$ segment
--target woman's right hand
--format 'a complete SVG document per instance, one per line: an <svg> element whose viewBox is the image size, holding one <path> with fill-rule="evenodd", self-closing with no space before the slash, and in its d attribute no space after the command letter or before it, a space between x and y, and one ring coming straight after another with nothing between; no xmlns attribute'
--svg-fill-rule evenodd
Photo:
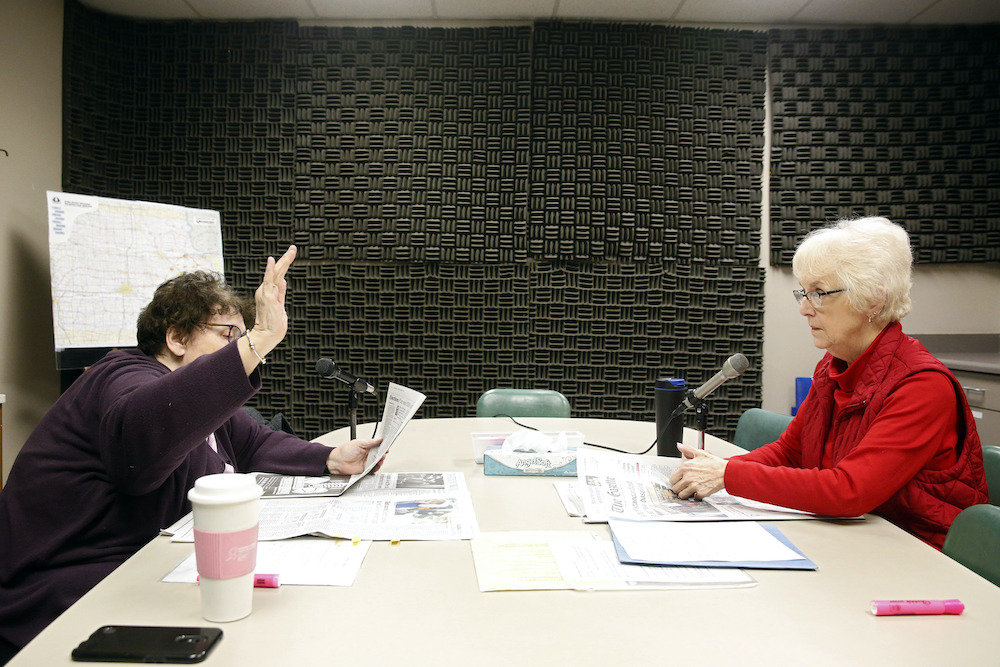
<svg viewBox="0 0 1000 667"><path fill-rule="evenodd" d="M256 316L254 324L245 337L249 339L245 349L241 349L241 354L250 373L260 362L258 355L263 358L280 343L286 334L288 325L288 317L285 308L287 289L286 274L297 253L297 247L291 244L284 254L277 261L272 257L268 257L263 280L255 292ZM253 342L254 350L250 349L249 342Z"/></svg>

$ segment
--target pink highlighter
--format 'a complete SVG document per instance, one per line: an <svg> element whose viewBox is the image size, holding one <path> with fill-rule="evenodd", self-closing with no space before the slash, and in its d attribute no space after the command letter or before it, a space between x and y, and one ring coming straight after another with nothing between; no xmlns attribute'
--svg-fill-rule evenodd
<svg viewBox="0 0 1000 667"><path fill-rule="evenodd" d="M254 588L280 588L279 574L258 574L254 573ZM200 576L198 576L196 580L200 582Z"/></svg>
<svg viewBox="0 0 1000 667"><path fill-rule="evenodd" d="M254 578L254 588L279 588L280 586L278 574L265 574L255 573Z"/></svg>
<svg viewBox="0 0 1000 667"><path fill-rule="evenodd" d="M954 599L947 600L872 600L870 604L871 613L877 616L906 615L957 615L963 613L965 606L960 600Z"/></svg>

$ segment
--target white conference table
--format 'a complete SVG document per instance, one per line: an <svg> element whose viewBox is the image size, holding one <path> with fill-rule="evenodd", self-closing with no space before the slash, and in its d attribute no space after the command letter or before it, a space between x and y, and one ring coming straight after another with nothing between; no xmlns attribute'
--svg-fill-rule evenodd
<svg viewBox="0 0 1000 667"><path fill-rule="evenodd" d="M856 522L781 521L781 530L820 567L817 572L751 570L759 585L742 589L594 592L564 591L480 592L468 542L377 542L371 548L353 587L292 586L254 590L254 613L235 623L212 624L202 620L196 584L166 584L158 581L193 549L158 536L49 626L10 663L11 667L73 664L69 652L101 624L124 624L223 627L224 638L204 664L229 666L331 664L368 665L601 665L655 664L707 666L712 665L987 665L1000 663L1000 589L881 518L871 516ZM384 471L462 471L465 475L482 531L592 529L608 537L607 525L586 524L566 515L549 477L487 477L473 460L470 433L517 430L507 418L413 419L390 451ZM654 440L654 424L611 420L526 418L521 421L546 429L582 431L588 441L641 452ZM959 598L967 605L962 616L874 617L867 611L871 599L938 599ZM728 456L741 450L709 435L708 450ZM347 428L318 438L329 445L347 441ZM361 425L359 435L371 433L372 425ZM687 430L684 437L693 443L696 433Z"/></svg>

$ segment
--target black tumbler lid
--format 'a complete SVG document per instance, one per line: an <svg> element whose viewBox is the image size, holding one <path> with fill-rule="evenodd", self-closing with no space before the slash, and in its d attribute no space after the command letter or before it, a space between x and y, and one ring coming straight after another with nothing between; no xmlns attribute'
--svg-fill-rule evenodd
<svg viewBox="0 0 1000 667"><path fill-rule="evenodd" d="M655 380L654 389L671 390L680 390L685 388L685 380L682 378L659 378Z"/></svg>

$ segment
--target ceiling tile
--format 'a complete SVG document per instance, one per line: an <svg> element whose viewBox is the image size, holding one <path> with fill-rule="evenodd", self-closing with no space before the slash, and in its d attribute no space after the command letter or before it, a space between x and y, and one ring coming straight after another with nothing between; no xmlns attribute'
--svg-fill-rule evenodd
<svg viewBox="0 0 1000 667"><path fill-rule="evenodd" d="M794 17L809 0L685 0L675 17L676 21L703 23L723 24L727 23L786 24Z"/></svg>
<svg viewBox="0 0 1000 667"><path fill-rule="evenodd" d="M683 0L559 0L556 11L556 17L563 19L594 19L644 21L665 21L670 20Z"/></svg>
<svg viewBox="0 0 1000 667"><path fill-rule="evenodd" d="M957 22L978 24L983 23L1000 23L1000 0L940 0L918 16L914 17L914 23L948 24Z"/></svg>
<svg viewBox="0 0 1000 667"><path fill-rule="evenodd" d="M315 18L313 11L306 0L187 0L200 16L207 19L250 19ZM154 0L158 2L163 0Z"/></svg>
<svg viewBox="0 0 1000 667"><path fill-rule="evenodd" d="M495 0L487 2L480 0L435 0L436 16L443 19L516 20L546 19L553 16L557 0Z"/></svg>
<svg viewBox="0 0 1000 667"><path fill-rule="evenodd" d="M334 20L338 19L355 20L413 19L425 20L434 18L432 0L310 0L316 11L317 18Z"/></svg>
<svg viewBox="0 0 1000 667"><path fill-rule="evenodd" d="M417 21L472 19L488 21L546 19L733 24L781 25L794 24L943 24L1000 22L1000 0L81 0L86 6L117 15L155 19L257 19L296 18L304 20L349 21L355 22L411 19Z"/></svg>
<svg viewBox="0 0 1000 667"><path fill-rule="evenodd" d="M184 0L151 0L147 2L140 0L81 0L83 4L93 9L116 15L152 19L192 19L199 17Z"/></svg>
<svg viewBox="0 0 1000 667"><path fill-rule="evenodd" d="M808 23L881 24L905 24L931 5L937 0L812 0L797 17L798 21Z"/></svg>

